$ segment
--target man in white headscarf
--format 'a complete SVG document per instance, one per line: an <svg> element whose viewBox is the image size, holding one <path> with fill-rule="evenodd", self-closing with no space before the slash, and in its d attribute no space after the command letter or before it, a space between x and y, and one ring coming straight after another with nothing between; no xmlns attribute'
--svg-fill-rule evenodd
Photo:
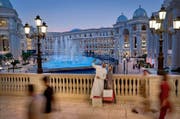
<svg viewBox="0 0 180 119"><path fill-rule="evenodd" d="M106 64L104 62L101 67L101 65L95 65L95 59L92 64L92 66L96 69L96 73L95 78L93 84L93 86L91 92L91 97L90 95L91 100L94 96L100 96L101 98L104 88L104 81L106 78L107 72L106 68Z"/></svg>

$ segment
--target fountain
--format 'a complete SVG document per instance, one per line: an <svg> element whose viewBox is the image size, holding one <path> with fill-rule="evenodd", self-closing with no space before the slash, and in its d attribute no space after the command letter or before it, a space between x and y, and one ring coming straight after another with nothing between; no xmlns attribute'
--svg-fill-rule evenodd
<svg viewBox="0 0 180 119"><path fill-rule="evenodd" d="M66 70L73 70L92 69L91 65L94 58L90 57L81 56L83 55L80 52L81 50L79 46L78 47L79 43L78 41L69 39L63 40L56 38L55 37L54 46L54 54L48 57L48 60L45 62L43 62L43 67L44 71L48 72L52 72Z"/></svg>

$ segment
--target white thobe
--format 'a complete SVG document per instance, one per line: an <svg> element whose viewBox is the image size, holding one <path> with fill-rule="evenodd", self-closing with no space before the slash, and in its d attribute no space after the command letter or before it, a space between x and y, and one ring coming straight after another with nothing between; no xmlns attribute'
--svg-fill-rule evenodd
<svg viewBox="0 0 180 119"><path fill-rule="evenodd" d="M91 92L91 96L90 97L92 100L93 96L102 96L102 94L104 87L104 79L106 78L107 72L106 68L101 68L103 67L99 65L95 65L93 62L92 66L96 69L96 73L95 78L93 84L93 85Z"/></svg>

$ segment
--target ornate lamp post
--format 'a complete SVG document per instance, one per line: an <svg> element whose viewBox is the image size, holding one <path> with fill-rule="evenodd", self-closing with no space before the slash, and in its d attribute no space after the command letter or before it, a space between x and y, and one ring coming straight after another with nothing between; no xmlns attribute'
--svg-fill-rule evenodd
<svg viewBox="0 0 180 119"><path fill-rule="evenodd" d="M123 56L123 63L124 67L123 65L124 69L123 67L124 71L124 74L126 74L125 64L126 60L125 56L124 58Z"/></svg>
<svg viewBox="0 0 180 119"><path fill-rule="evenodd" d="M158 72L157 72L160 76L163 72L163 66L164 58L162 48L163 50L163 44L162 33L164 32L163 23L164 20L166 16L166 11L164 7L161 7L161 9L158 13L158 17L155 18L152 14L150 21L149 19L149 22L150 28L153 32L155 29L155 33L156 33L160 36L159 45L159 49L158 64Z"/></svg>
<svg viewBox="0 0 180 119"><path fill-rule="evenodd" d="M180 16L178 17L177 18L173 20L173 29L176 30L180 30Z"/></svg>
<svg viewBox="0 0 180 119"><path fill-rule="evenodd" d="M42 65L41 50L41 46L40 39L45 38L45 35L47 31L47 26L45 22L42 23L42 21L39 15L37 15L35 19L35 21L37 28L37 33L35 33L30 36L29 37L30 30L30 26L26 23L24 27L25 33L27 38L28 37L37 39L37 46L38 50L37 55L37 67L38 65L37 69L37 73L43 73Z"/></svg>

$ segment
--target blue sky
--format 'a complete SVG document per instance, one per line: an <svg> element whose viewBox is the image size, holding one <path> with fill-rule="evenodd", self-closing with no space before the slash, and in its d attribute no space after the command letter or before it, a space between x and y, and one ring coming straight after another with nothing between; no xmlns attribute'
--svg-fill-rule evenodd
<svg viewBox="0 0 180 119"><path fill-rule="evenodd" d="M160 9L161 5L163 2L163 0L10 0L13 6L17 11L23 23L23 25L26 21L32 25L34 25L34 19L37 14L39 14L44 21L47 22L48 27L48 31L59 31L57 32L67 31L76 28L84 29L91 28L110 27L115 23L118 16L123 12L124 15L128 17L128 19L131 19L135 10L139 7L139 5L147 11L148 16L150 16L152 12L157 11Z"/></svg>

